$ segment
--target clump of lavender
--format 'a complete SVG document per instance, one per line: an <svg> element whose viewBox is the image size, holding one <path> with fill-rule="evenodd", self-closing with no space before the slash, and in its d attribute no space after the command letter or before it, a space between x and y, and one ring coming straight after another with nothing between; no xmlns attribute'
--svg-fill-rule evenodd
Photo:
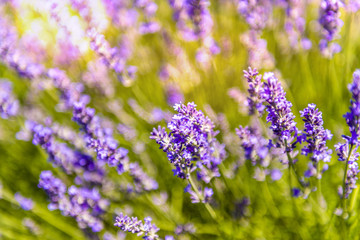
<svg viewBox="0 0 360 240"><path fill-rule="evenodd" d="M136 0L134 4L138 9L142 10L145 20L145 22L140 23L139 32L141 34L145 34L158 32L161 28L159 23L158 22L154 20L154 17L158 8L157 4L154 1L150 0Z"/></svg>
<svg viewBox="0 0 360 240"><path fill-rule="evenodd" d="M242 42L246 47L248 51L248 64L252 66L260 66L264 68L273 68L275 64L275 62L274 58L267 48L267 41L261 38L260 33L254 30L250 30L242 34L240 38Z"/></svg>
<svg viewBox="0 0 360 240"><path fill-rule="evenodd" d="M134 80L137 69L135 66L126 66L127 57L123 55L119 48L111 48L109 43L108 43L103 35L99 33L93 28L88 31L88 36L90 39L90 43L91 49L95 51L99 56L107 67L114 70L122 84L128 87L132 82Z"/></svg>
<svg viewBox="0 0 360 240"><path fill-rule="evenodd" d="M346 142L335 145L339 161L345 161L345 169L343 187L339 189L339 193L343 199L348 198L349 195L356 186L357 175L359 171L358 165L357 160L358 162L359 153L356 152L360 144L359 140L360 128L360 70L356 70L353 74L353 83L349 84L348 88L352 95L352 98L350 102L349 112L344 115L344 117L349 128L351 136L343 136Z"/></svg>
<svg viewBox="0 0 360 240"><path fill-rule="evenodd" d="M81 126L81 130L85 133L84 137L88 148L94 150L97 155L97 160L101 163L106 163L111 167L116 167L118 173L121 174L127 171L134 180L135 191L146 190L153 190L158 188L157 182L151 178L144 172L139 164L135 163L130 163L128 156L128 150L122 147L118 147L118 143L112 135L112 129L107 127L102 126L102 119L95 114L95 110L86 106L83 102L75 102L73 108L73 120Z"/></svg>
<svg viewBox="0 0 360 240"><path fill-rule="evenodd" d="M298 0L290 0L286 2L286 11L285 30L287 34L290 44L291 49L298 51L302 49L307 50L311 48L312 44L309 39L305 37L305 27L306 23L305 16L306 8L308 4L306 1Z"/></svg>
<svg viewBox="0 0 360 240"><path fill-rule="evenodd" d="M16 115L19 109L19 104L18 100L15 99L12 93L12 88L11 83L5 80L0 80L0 114L1 118L5 119Z"/></svg>
<svg viewBox="0 0 360 240"><path fill-rule="evenodd" d="M236 0L237 5L237 9L239 13L245 20L249 26L250 30L241 35L241 40L244 44L248 50L248 61L249 65L254 66L260 66L266 68L273 68L274 64L274 59L267 49L267 41L261 38L262 31L266 26L269 21L270 16L273 10L273 3L268 0Z"/></svg>
<svg viewBox="0 0 360 240"><path fill-rule="evenodd" d="M144 222L142 221L137 219L137 217L128 217L127 215L123 215L123 213L120 213L120 215L116 217L116 221L114 225L118 227L123 231L125 232L129 232L133 234L137 234L137 236L143 236L143 239L148 240L158 240L159 236L156 234L159 230L160 229L156 227L156 225L152 223L152 219L149 217L145 217Z"/></svg>
<svg viewBox="0 0 360 240"><path fill-rule="evenodd" d="M237 3L237 9L238 11L243 17L250 27L252 29L257 31L261 31L265 27L268 20L272 11L272 5L271 1L267 0L238 0Z"/></svg>
<svg viewBox="0 0 360 240"><path fill-rule="evenodd" d="M261 98L260 94L262 90L263 86L263 84L261 81L262 77L255 68L253 69L249 66L248 71L244 70L244 76L248 83L248 90L249 96L247 99L247 103L249 110L249 114L252 115L256 113L256 109L261 115L266 107L263 105L264 99Z"/></svg>
<svg viewBox="0 0 360 240"><path fill-rule="evenodd" d="M330 43L336 38L340 28L343 24L339 17L340 17L340 9L344 4L339 0L322 0L320 4L319 22L322 28L322 38L319 45L320 47L320 51L326 56L331 58L334 54L339 52L342 48L336 43Z"/></svg>
<svg viewBox="0 0 360 240"><path fill-rule="evenodd" d="M38 187L44 189L48 196L50 201L50 203L48 206L49 209L52 210L58 209L61 199L63 199L66 192L66 185L59 179L54 177L51 171L43 171L42 173L41 171Z"/></svg>
<svg viewBox="0 0 360 240"><path fill-rule="evenodd" d="M15 200L19 203L21 208L27 211L32 210L34 205L33 201L29 198L27 198L23 197L20 193L16 193L14 197L15 197Z"/></svg>
<svg viewBox="0 0 360 240"><path fill-rule="evenodd" d="M40 145L47 153L49 157L49 161L56 166L60 166L68 174L76 173L76 181L86 182L96 184L101 184L104 177L105 172L103 167L98 164L92 157L79 151L76 151L69 147L65 143L61 143L55 140L53 129L39 124L33 123L28 121L27 123L33 135L33 139L32 141L34 145Z"/></svg>
<svg viewBox="0 0 360 240"><path fill-rule="evenodd" d="M208 7L211 3L207 0L183 0L179 1L175 0L169 0L170 4L174 11L173 17L182 36L186 41L196 41L201 40L202 46L198 50L196 54L196 60L201 63L206 63L210 60L211 56L219 53L220 49L215 41L212 36L212 30L214 23L210 14Z"/></svg>
<svg viewBox="0 0 360 240"><path fill-rule="evenodd" d="M175 167L173 171L175 176L184 179L189 179L194 191L195 195L190 190L189 192L192 196L196 196L201 201L205 201L206 197L210 195L210 189L205 189L201 194L191 181L191 173L197 170L198 179L204 181L206 184L210 182L212 178L220 176L218 165L224 160L225 156L224 146L217 141L215 137L217 133L214 130L214 126L210 119L201 112L196 109L195 103L188 103L187 105L181 104L175 104L174 109L178 112L168 124L169 133L166 132L165 128L158 127L158 129L154 128L150 138L155 140L159 144L161 149L166 152L169 160ZM197 202L196 198L193 202Z"/></svg>
<svg viewBox="0 0 360 240"><path fill-rule="evenodd" d="M276 143L275 143L277 147L284 147L286 152L291 152L295 146L291 144L294 139L294 137L297 132L296 123L294 120L295 116L291 111L292 104L285 98L286 94L282 87L280 82L273 73L265 73L264 78L265 80L263 90L261 93L261 98L267 102L266 109L268 113L266 118L267 122L271 122L270 128L273 132L277 139Z"/></svg>
<svg viewBox="0 0 360 240"><path fill-rule="evenodd" d="M311 155L310 158L312 162L311 165L309 162L309 169L305 173L305 177L317 176L316 177L321 179L321 173L318 167L320 161L326 162L330 162L331 156L332 151L326 146L326 141L331 140L332 136L329 130L323 128L323 124L322 113L317 109L315 104L309 104L307 108L300 112L302 118L305 124L304 127L303 136L301 136L307 144L302 148L301 153L306 156ZM325 163L323 170L327 169L327 165Z"/></svg>
<svg viewBox="0 0 360 240"><path fill-rule="evenodd" d="M99 192L96 188L91 188L83 187L79 188L75 186L72 186L67 189L64 183L59 179L54 177L51 171L43 171L40 176L39 187L45 190L48 195L51 202L48 207L51 210L59 209L63 215L75 218L80 228L85 228L89 227L94 232L100 232L103 228L103 223L101 217L105 212L109 204L108 200L102 198Z"/></svg>
<svg viewBox="0 0 360 240"><path fill-rule="evenodd" d="M166 132L165 128L158 127L158 129L154 128L150 138L155 140L160 145L160 149L167 153L170 162L175 166L174 175L184 179L187 179L191 173L197 169L201 170L206 167L208 176L202 176L201 179L208 183L212 177L219 176L218 166L226 156L222 145L219 144L215 137L217 133L213 130L214 126L210 119L204 116L202 112L197 110L195 103L188 103L187 105L181 104L175 104L174 109L179 113L173 116L172 121L168 123L169 133Z"/></svg>

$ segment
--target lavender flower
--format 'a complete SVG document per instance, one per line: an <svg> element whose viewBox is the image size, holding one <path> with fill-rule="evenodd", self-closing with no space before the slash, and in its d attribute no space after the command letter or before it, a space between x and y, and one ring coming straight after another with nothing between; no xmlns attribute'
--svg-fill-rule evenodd
<svg viewBox="0 0 360 240"><path fill-rule="evenodd" d="M26 198L24 197L19 193L15 193L15 200L19 203L21 208L27 211L32 210L33 208L34 203L33 202L30 198Z"/></svg>
<svg viewBox="0 0 360 240"><path fill-rule="evenodd" d="M248 71L244 70L244 76L247 80L248 84L248 88L249 96L247 99L247 103L249 108L249 114L252 115L256 112L256 109L261 115L266 107L263 105L264 99L261 98L260 93L263 87L263 83L261 81L262 76L261 76L255 68L251 69L249 66Z"/></svg>
<svg viewBox="0 0 360 240"><path fill-rule="evenodd" d="M240 143L245 155L245 159L251 161L253 165L255 165L259 164L260 166L267 167L269 163L265 161L266 157L269 153L268 145L268 141L264 138L262 137L260 133L256 128L252 128L247 126L246 127L238 126L240 127L236 129L236 133L240 139Z"/></svg>
<svg viewBox="0 0 360 240"><path fill-rule="evenodd" d="M353 74L353 83L349 84L348 88L352 95L352 98L350 104L350 112L346 113L344 117L349 128L351 136L349 140L350 144L354 144L358 145L360 144L358 140L358 139L360 135L360 85L360 70L356 70Z"/></svg>
<svg viewBox="0 0 360 240"><path fill-rule="evenodd" d="M344 175L345 173L345 179L344 186L339 188L339 195L343 197L344 198L348 198L353 189L357 188L356 183L358 179L357 175L360 171L357 162L359 157L359 153L357 153L358 145L351 145L350 147L349 139L345 137L346 143L344 144L339 143L335 145L335 146L339 160L340 161L347 161L346 164L347 165Z"/></svg>
<svg viewBox="0 0 360 240"><path fill-rule="evenodd" d="M275 62L274 58L268 50L267 47L267 41L261 38L259 32L258 32L254 30L250 30L242 34L240 38L242 42L246 47L248 51L248 62L250 66L260 66L264 68L273 68L275 64Z"/></svg>
<svg viewBox="0 0 360 240"><path fill-rule="evenodd" d="M44 189L47 194L49 197L51 203L49 204L48 208L51 210L57 209L59 208L59 204L61 200L64 196L66 192L66 187L64 183L59 179L54 177L51 171L43 171L42 173L41 171L38 187Z"/></svg>
<svg viewBox="0 0 360 240"><path fill-rule="evenodd" d="M294 136L297 132L296 123L294 120L295 117L291 110L292 105L291 102L287 101L285 96L286 94L283 89L279 80L275 77L273 73L265 73L264 78L266 81L264 84L264 88L261 93L261 97L267 102L266 109L268 113L267 118L267 122L271 122L271 126L270 128L273 132L278 138L277 145L284 148L288 152L292 151L293 146L290 144L292 141Z"/></svg>
<svg viewBox="0 0 360 240"><path fill-rule="evenodd" d="M188 103L187 105L181 104L175 104L174 109L179 113L173 116L172 121L167 124L170 131L169 135L164 128L158 127L158 129L154 128L150 138L155 140L160 145L160 149L167 153L169 161L175 166L174 175L184 179L188 178L190 173L198 169L205 169L210 171L205 175L201 175L201 179L207 183L208 183L213 176L219 176L218 170L217 166L221 163L225 156L223 145L219 144L215 137L217 133L213 130L214 126L210 119L204 116L202 112L197 110L195 103ZM209 174L211 174L209 179Z"/></svg>
<svg viewBox="0 0 360 240"><path fill-rule="evenodd" d="M16 100L12 94L12 88L11 83L5 80L0 80L0 114L1 118L5 119L9 117L14 116L16 115L19 109L19 104L18 100Z"/></svg>
<svg viewBox="0 0 360 240"><path fill-rule="evenodd" d="M359 11L360 7L360 1L358 0L349 0L346 6L347 11L349 11L355 13L358 11Z"/></svg>
<svg viewBox="0 0 360 240"><path fill-rule="evenodd" d="M67 190L63 182L59 179L54 177L50 171L43 171L40 176L39 187L44 189L48 195L50 199L49 209L52 210L59 209L63 215L75 218L80 228L85 228L89 227L94 232L100 232L103 228L103 223L100 217L105 211L109 204L108 200L102 198L100 194L96 188L88 188L84 187L80 188L72 186Z"/></svg>
<svg viewBox="0 0 360 240"><path fill-rule="evenodd" d="M130 163L128 156L128 150L118 146L117 141L113 138L111 129L103 127L100 118L95 115L95 110L85 106L84 102L74 102L73 120L79 124L85 134L85 138L87 143L87 147L94 150L97 154L97 160L101 163L106 163L112 167L116 167L119 174L127 172L133 177L136 191L138 192L142 189L147 191L157 189L158 186L156 182L145 173L137 163Z"/></svg>
<svg viewBox="0 0 360 240"><path fill-rule="evenodd" d="M197 61L201 63L207 63L209 60L211 55L219 54L220 49L215 41L212 37L212 29L214 24L208 8L211 3L207 0L169 0L170 4L174 11L173 19L177 22L177 26L183 38L187 41L194 41L201 40L203 46L198 49L196 56Z"/></svg>
<svg viewBox="0 0 360 240"><path fill-rule="evenodd" d="M210 200L213 194L213 190L210 188L205 187L203 190L199 187L197 191L192 190L192 188L190 184L184 189L186 192L190 194L190 198L192 203L198 203L203 202L201 203L206 203L210 202Z"/></svg>
<svg viewBox="0 0 360 240"><path fill-rule="evenodd" d="M159 227L158 229L155 224L152 224L152 219L149 217L145 218L143 222L135 217L131 217L131 218L126 215L123 215L123 213L120 213L120 215L116 217L116 221L114 225L120 228L122 231L137 234L137 236L142 236L143 234L143 239L148 240L156 240L160 238L159 237L156 233L159 231Z"/></svg>
<svg viewBox="0 0 360 240"><path fill-rule="evenodd" d="M272 5L271 1L267 0L238 0L237 3L237 9L238 11L243 17L249 25L252 30L260 31L265 27L268 20L272 11Z"/></svg>
<svg viewBox="0 0 360 240"><path fill-rule="evenodd" d="M320 4L320 11L319 16L320 14L319 22L321 26L323 31L322 35L323 39L320 42L320 49L322 53L326 56L331 57L335 53L340 52L341 48L338 44L334 43L330 44L329 43L334 40L337 36L339 29L343 24L339 17L340 17L340 9L344 4L339 0L322 0Z"/></svg>
<svg viewBox="0 0 360 240"><path fill-rule="evenodd" d="M290 0L286 2L286 15L287 17L285 23L285 30L289 39L291 48L298 51L302 49L306 50L310 49L312 44L310 40L305 37L305 24L306 26L305 14L306 8L308 3L306 1L298 0Z"/></svg>
<svg viewBox="0 0 360 240"><path fill-rule="evenodd" d="M114 70L122 84L126 86L130 85L134 79L134 75L136 71L136 67L132 66L127 66L126 63L127 59L123 56L118 48L111 48L109 44L105 39L104 35L100 34L94 28L88 31L88 36L91 42L90 43L91 49L95 51L99 56L107 67Z"/></svg>
<svg viewBox="0 0 360 240"><path fill-rule="evenodd" d="M315 104L309 104L307 108L300 112L301 116L305 124L304 135L302 136L307 144L302 149L301 153L307 157L310 153L313 166L310 166L310 169L304 174L308 177L313 176L314 172L313 170L314 168L316 173L318 174L317 178L321 178L321 172L317 173L318 170L316 170L318 166L319 161L328 162L330 161L332 151L327 148L326 143L327 140L331 140L332 136L329 130L324 129L323 126L322 113L317 109Z"/></svg>
<svg viewBox="0 0 360 240"><path fill-rule="evenodd" d="M343 187L339 193L344 198L348 198L349 195L356 186L357 175L359 171L357 161L359 157L359 153L356 152L360 144L359 140L359 136L360 100L360 70L356 70L353 75L353 83L348 86L349 90L352 94L352 98L350 102L350 111L343 116L346 120L346 122L349 127L350 132L351 136L347 136L343 135L343 137L346 142L344 143L339 143L335 145L339 161L345 161L346 166L345 169L345 180Z"/></svg>

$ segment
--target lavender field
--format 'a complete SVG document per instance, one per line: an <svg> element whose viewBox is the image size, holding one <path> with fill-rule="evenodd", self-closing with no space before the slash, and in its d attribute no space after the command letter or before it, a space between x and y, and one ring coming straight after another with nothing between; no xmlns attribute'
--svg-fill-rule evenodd
<svg viewBox="0 0 360 240"><path fill-rule="evenodd" d="M360 239L359 157L360 153L360 0L63 0L0 0L0 239L98 239L111 240L134 239L159 240L218 239Z"/></svg>

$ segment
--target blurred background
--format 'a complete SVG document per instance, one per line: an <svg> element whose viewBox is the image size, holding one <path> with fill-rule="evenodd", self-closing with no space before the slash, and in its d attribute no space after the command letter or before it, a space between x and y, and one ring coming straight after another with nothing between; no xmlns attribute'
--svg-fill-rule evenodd
<svg viewBox="0 0 360 240"><path fill-rule="evenodd" d="M156 9L147 8L139 1L84 0L80 1L2 0L0 4L0 47L11 44L16 50L10 62L1 51L0 79L11 82L14 98L18 99L20 106L17 116L0 119L0 239L138 239L136 235L118 233L114 223L115 216L122 212L142 219L149 215L160 229L159 236L172 235L178 230L178 239L325 239L341 239L341 222L334 220L335 227L329 228L330 219L339 199L337 191L342 182L345 164L338 161L335 152L321 182L322 197L294 198L289 197L286 167L280 180L272 181L268 176L264 182L254 179L254 169L245 160L236 141L235 128L252 122L246 107L247 83L242 72L250 66L258 69L261 74L270 70L280 79L290 101L299 129L304 127L298 112L314 102L323 114L325 128L335 135L328 145L331 149L349 131L343 116L347 112L351 96L346 86L352 81L352 73L359 67L360 41L359 13L345 5L340 8L338 34L332 40L341 46L341 52L325 55L318 47L324 32L319 21L320 1L258 1L258 5L267 7L259 12L263 26L256 28L241 9L242 1L221 0L211 1L206 6L212 19L210 33L191 41L179 26L180 13L176 17L176 1L155 1ZM102 187L102 193L111 203L104 216L104 229L95 235L80 229L73 218L62 215L59 210L49 211L47 194L38 187L40 171L51 170L69 186L73 184L74 178L49 162L47 153L39 146L34 145L24 129L26 120L33 119L42 123L58 124L63 135L68 136L73 132L80 133L78 125L72 121L72 111L65 111L60 105L60 93L47 77L25 74L29 63L41 64L45 68L59 68L91 98L89 105L114 128L114 137L121 146L129 150L129 158L139 163L148 174L159 183L158 190L138 194L125 192L128 176L118 175L115 169L108 169L109 184ZM219 133L218 140L227 144L227 157L223 165L227 181L217 179L212 183L215 190L213 206L222 220L220 230L201 204L193 204L184 189L187 183L174 176L166 156L154 141L149 139L151 130L158 125L165 126L174 112L172 105L179 101L196 103L201 110L213 120ZM102 34L109 47L116 47L126 62L127 72L119 74L114 66L106 62L106 44L88 32L96 28L96 34ZM357 198L349 200L353 210L348 227L353 232L352 239L358 239L356 231L360 225L356 214L360 207ZM294 40L288 26L294 16L304 19L301 32ZM27 212L14 197L16 193L33 200L33 208ZM210 34L219 51L211 54L207 52L207 38ZM298 156L299 172L306 170L307 162L305 156ZM293 2L301 5L292 16L289 12ZM304 35L307 39L306 46L298 43ZM86 149L81 141L75 148ZM250 31L256 31L255 41ZM231 171L236 164L238 171Z"/></svg>

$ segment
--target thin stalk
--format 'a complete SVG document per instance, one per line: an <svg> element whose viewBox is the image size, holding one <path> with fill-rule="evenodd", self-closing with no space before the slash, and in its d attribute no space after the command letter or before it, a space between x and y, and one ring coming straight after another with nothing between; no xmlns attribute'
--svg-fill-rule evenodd
<svg viewBox="0 0 360 240"><path fill-rule="evenodd" d="M200 193L195 183L192 178L190 173L189 172L188 177L189 175L188 180L192 188L199 199L201 201L205 200L204 199L202 195ZM212 207L211 207L209 203L204 203L205 207L213 219L213 220L217 222L217 217L215 212Z"/></svg>
<svg viewBox="0 0 360 240"><path fill-rule="evenodd" d="M343 192L341 202L341 206L342 206L345 213L346 209L346 203L345 194L346 194L345 190L346 186L346 182L348 166L348 162L352 153L353 147L355 145L351 144L350 147L347 159L346 160L345 170L343 180Z"/></svg>

